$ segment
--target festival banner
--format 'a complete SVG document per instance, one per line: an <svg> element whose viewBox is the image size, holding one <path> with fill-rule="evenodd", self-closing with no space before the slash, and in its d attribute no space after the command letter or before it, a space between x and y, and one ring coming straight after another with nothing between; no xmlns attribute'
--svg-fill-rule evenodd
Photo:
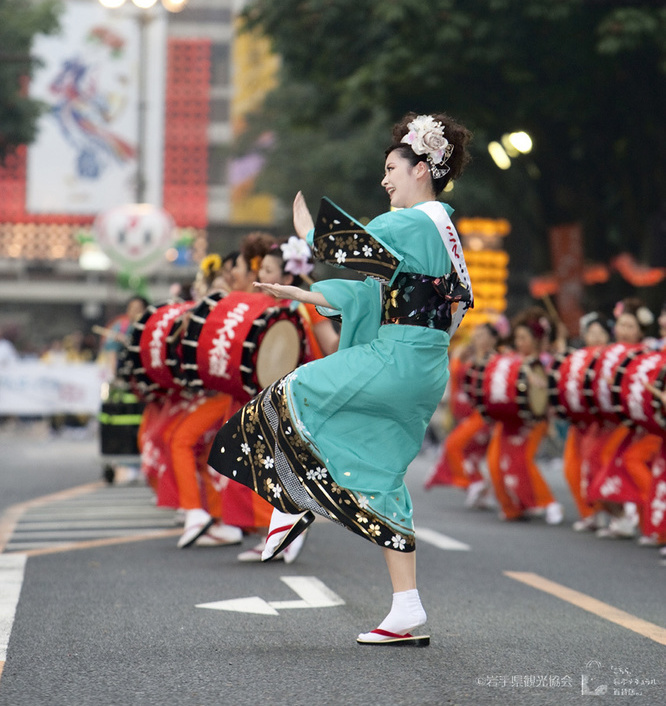
<svg viewBox="0 0 666 706"><path fill-rule="evenodd" d="M36 36L32 53L42 61L42 67L36 71L30 85L30 96L47 104L49 110L39 119L37 140L28 149L26 199L28 212L91 215L109 208L136 200L141 120L145 118L143 154L146 200L156 205L162 204L163 122L166 22L162 13L146 13L130 4L114 10L105 9L99 3L69 0L61 17L61 33L51 36ZM145 95L141 90L142 66L146 73Z"/></svg>
<svg viewBox="0 0 666 706"><path fill-rule="evenodd" d="M0 415L17 416L46 416L54 414L97 414L101 404L101 387L108 375L102 366L92 363L50 364L40 361L21 361L0 367Z"/></svg>

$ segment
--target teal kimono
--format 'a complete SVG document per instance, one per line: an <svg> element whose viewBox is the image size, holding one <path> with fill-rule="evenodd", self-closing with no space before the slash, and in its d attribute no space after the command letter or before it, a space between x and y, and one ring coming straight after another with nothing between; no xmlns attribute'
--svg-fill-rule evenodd
<svg viewBox="0 0 666 706"><path fill-rule="evenodd" d="M448 378L448 350L452 300L449 295L455 283L443 283L438 279L451 274L451 261L439 230L427 214L414 208L382 214L367 225L364 233L338 225L341 232L308 236L315 256L362 273L375 273L384 283L370 277L361 281L332 279L316 283L311 289L322 293L333 310L343 321L338 352L300 367L266 389L239 411L218 433L212 447L209 463L219 472L250 487L283 512L296 513L307 509L340 523L377 544L404 552L415 549L411 499L403 480L408 466L419 452L428 423L442 397ZM449 223L450 207L440 204ZM383 266L374 267L383 258Z"/></svg>

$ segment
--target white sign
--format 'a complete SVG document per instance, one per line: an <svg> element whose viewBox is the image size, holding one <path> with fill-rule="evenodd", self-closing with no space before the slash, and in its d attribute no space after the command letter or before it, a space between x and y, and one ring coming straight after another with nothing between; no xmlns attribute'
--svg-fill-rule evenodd
<svg viewBox="0 0 666 706"><path fill-rule="evenodd" d="M107 375L106 371L94 363L50 364L38 361L21 361L0 367L0 415L39 416L64 413L75 414L98 414L101 402L101 387Z"/></svg>
<svg viewBox="0 0 666 706"><path fill-rule="evenodd" d="M98 2L66 1L59 34L35 37L32 53L44 63L36 72L30 84L30 95L50 106L39 122L37 140L28 148L27 169L27 210L34 213L93 214L120 204L135 201L138 158L140 94L139 87L141 26L138 11L129 9L106 10ZM151 13L145 32L147 65L145 171L147 201L157 205L162 203L162 162L164 85L166 24L162 13Z"/></svg>
<svg viewBox="0 0 666 706"><path fill-rule="evenodd" d="M280 579L299 595L300 600L282 601L272 601L268 602L257 596L200 604L195 607L219 610L278 616L278 610L291 609L331 607L344 605L345 601L332 591L321 581L315 577L285 576Z"/></svg>

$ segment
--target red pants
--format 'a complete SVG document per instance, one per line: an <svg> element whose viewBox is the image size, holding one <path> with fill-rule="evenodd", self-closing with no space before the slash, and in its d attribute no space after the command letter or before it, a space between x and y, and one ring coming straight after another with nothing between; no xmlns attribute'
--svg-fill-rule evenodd
<svg viewBox="0 0 666 706"><path fill-rule="evenodd" d="M180 421L186 413L188 402L177 396L161 398L147 404L139 434L139 441L141 453L141 468L149 483L156 493L156 502L158 506L177 509L179 505L178 491L171 456L164 438L171 428Z"/></svg>
<svg viewBox="0 0 666 706"><path fill-rule="evenodd" d="M531 428L521 427L512 428L498 422L494 427L487 454L489 472L496 496L505 517L509 520L516 519L522 515L525 510L545 507L554 501L554 497L534 461L534 457L547 430L547 422L543 421Z"/></svg>

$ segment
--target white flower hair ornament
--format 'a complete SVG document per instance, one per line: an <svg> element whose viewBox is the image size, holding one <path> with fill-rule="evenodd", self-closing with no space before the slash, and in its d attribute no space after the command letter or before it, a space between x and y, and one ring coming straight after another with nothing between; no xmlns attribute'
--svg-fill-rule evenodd
<svg viewBox="0 0 666 706"><path fill-rule="evenodd" d="M301 276L305 276L310 274L314 268L311 258L311 252L307 242L296 236L290 236L287 242L280 245L280 247L285 265L284 270L294 275Z"/></svg>
<svg viewBox="0 0 666 706"><path fill-rule="evenodd" d="M636 314L636 318L641 326L644 328L646 328L652 325L654 321L654 317L651 311L645 306L642 306L637 309Z"/></svg>
<svg viewBox="0 0 666 706"><path fill-rule="evenodd" d="M444 126L429 115L419 115L407 125L409 131L400 142L408 144L417 155L426 154L429 167L433 179L437 179L446 175L450 171L446 164L452 153L454 148L444 136Z"/></svg>

